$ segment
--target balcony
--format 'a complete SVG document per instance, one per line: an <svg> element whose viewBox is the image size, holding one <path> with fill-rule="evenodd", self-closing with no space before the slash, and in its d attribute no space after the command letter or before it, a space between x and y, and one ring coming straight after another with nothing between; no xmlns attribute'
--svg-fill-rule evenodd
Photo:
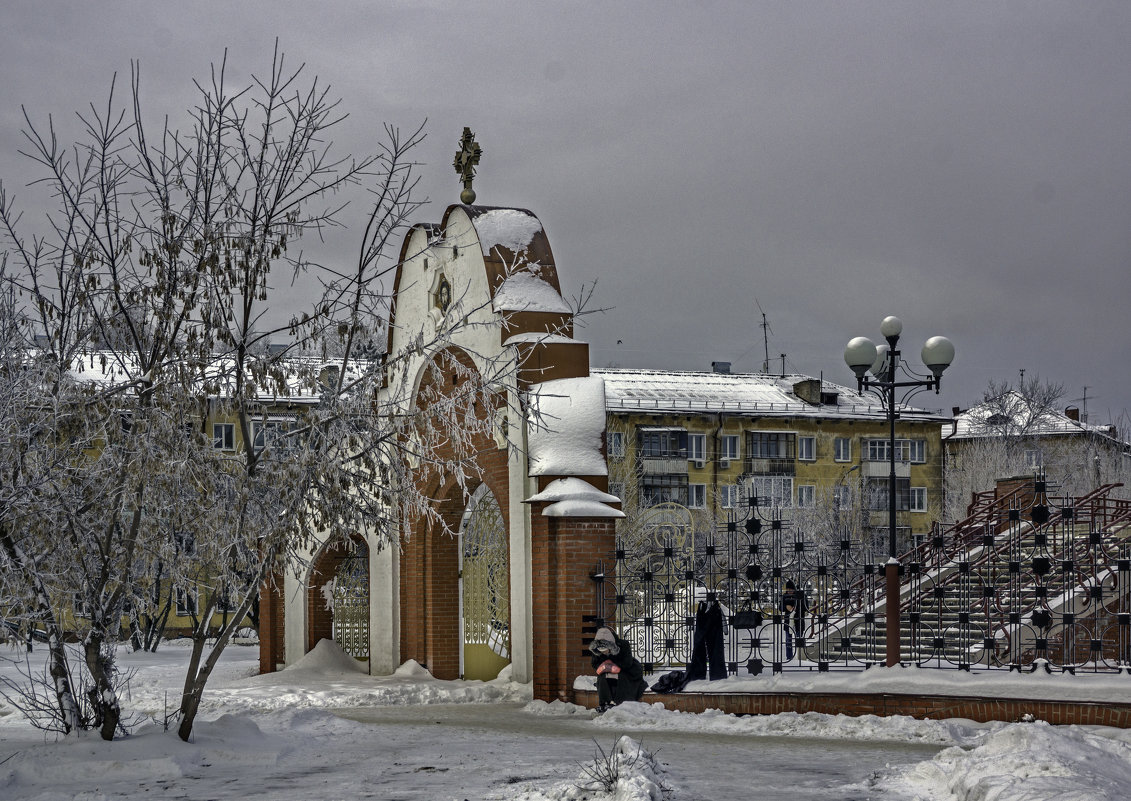
<svg viewBox="0 0 1131 801"><path fill-rule="evenodd" d="M745 462L745 472L752 475L767 475L792 476L796 474L796 461L790 458L747 458Z"/></svg>
<svg viewBox="0 0 1131 801"><path fill-rule="evenodd" d="M644 457L640 459L642 473L646 475L677 474L687 475L688 471L688 461L686 457L671 456L667 457Z"/></svg>
<svg viewBox="0 0 1131 801"><path fill-rule="evenodd" d="M890 462L886 461L864 461L862 464L862 476L872 478L883 478L890 476ZM911 472L911 463L904 461L897 461L895 466L896 476L899 478L910 478Z"/></svg>

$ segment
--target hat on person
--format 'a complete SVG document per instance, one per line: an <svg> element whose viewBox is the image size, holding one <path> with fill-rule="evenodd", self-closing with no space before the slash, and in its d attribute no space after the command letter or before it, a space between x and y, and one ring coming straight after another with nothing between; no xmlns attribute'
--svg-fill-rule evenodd
<svg viewBox="0 0 1131 801"><path fill-rule="evenodd" d="M599 654L615 655L619 653L619 647L617 646L615 636L611 630L606 627L601 627L596 633L589 647L590 653Z"/></svg>
<svg viewBox="0 0 1131 801"><path fill-rule="evenodd" d="M785 589L790 590L795 590L796 588L794 582L791 580L787 580L785 584Z"/></svg>

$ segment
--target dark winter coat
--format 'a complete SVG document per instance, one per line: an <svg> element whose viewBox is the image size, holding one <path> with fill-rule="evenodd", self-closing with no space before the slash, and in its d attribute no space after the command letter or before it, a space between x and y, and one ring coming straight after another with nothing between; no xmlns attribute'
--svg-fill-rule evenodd
<svg viewBox="0 0 1131 801"><path fill-rule="evenodd" d="M628 642L614 635L607 629L600 629L597 637L611 636L614 647L609 653L599 653L593 649L597 639L591 647L591 663L594 670L607 660L611 661L621 669L617 675L602 674L597 677L598 703L603 706L612 703L618 704L627 701L638 701L647 687L643 679L643 666L632 654L631 647Z"/></svg>
<svg viewBox="0 0 1131 801"><path fill-rule="evenodd" d="M792 617L794 631L800 636L804 628L805 617L808 611L807 606L807 600L804 592L794 589L786 589L782 594L780 609L788 623Z"/></svg>

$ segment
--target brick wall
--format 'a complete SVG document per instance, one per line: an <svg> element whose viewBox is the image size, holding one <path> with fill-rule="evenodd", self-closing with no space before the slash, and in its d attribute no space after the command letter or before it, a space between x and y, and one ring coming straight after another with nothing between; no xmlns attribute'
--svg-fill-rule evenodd
<svg viewBox="0 0 1131 801"><path fill-rule="evenodd" d="M532 611L534 631L534 698L547 701L569 700L573 681L577 675L590 673L591 668L585 647L591 638L584 630L584 618L594 611L594 583L589 576L599 561L612 562L615 554L614 524L611 519L549 518L540 515L544 504L537 504L532 511Z"/></svg>
<svg viewBox="0 0 1131 801"><path fill-rule="evenodd" d="M278 665L285 663L285 619L283 611L283 575L278 573L262 585L260 591L260 624L259 628L260 648L260 673L274 672Z"/></svg>
<svg viewBox="0 0 1131 801"><path fill-rule="evenodd" d="M1015 699L895 694L780 693L738 694L685 693L664 695L648 694L644 698L645 703L663 703L665 708L689 712L702 712L712 708L739 715L777 714L785 712L883 716L905 715L919 719L965 718L980 722L995 721L1020 721L1029 717L1055 724L1100 725L1131 728L1131 704L1121 704ZM597 704L595 691L574 691L574 702L594 709Z"/></svg>

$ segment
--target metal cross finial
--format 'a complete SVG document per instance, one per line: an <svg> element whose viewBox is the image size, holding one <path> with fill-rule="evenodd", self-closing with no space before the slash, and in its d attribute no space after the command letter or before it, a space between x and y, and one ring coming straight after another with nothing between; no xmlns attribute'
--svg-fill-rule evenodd
<svg viewBox="0 0 1131 801"><path fill-rule="evenodd" d="M482 153L481 147L474 139L474 135L469 127L464 127L458 150L453 161L454 170L459 174L464 187L460 195L461 203L470 204L474 202L476 195L472 187L472 182L475 175L475 168L479 163Z"/></svg>

